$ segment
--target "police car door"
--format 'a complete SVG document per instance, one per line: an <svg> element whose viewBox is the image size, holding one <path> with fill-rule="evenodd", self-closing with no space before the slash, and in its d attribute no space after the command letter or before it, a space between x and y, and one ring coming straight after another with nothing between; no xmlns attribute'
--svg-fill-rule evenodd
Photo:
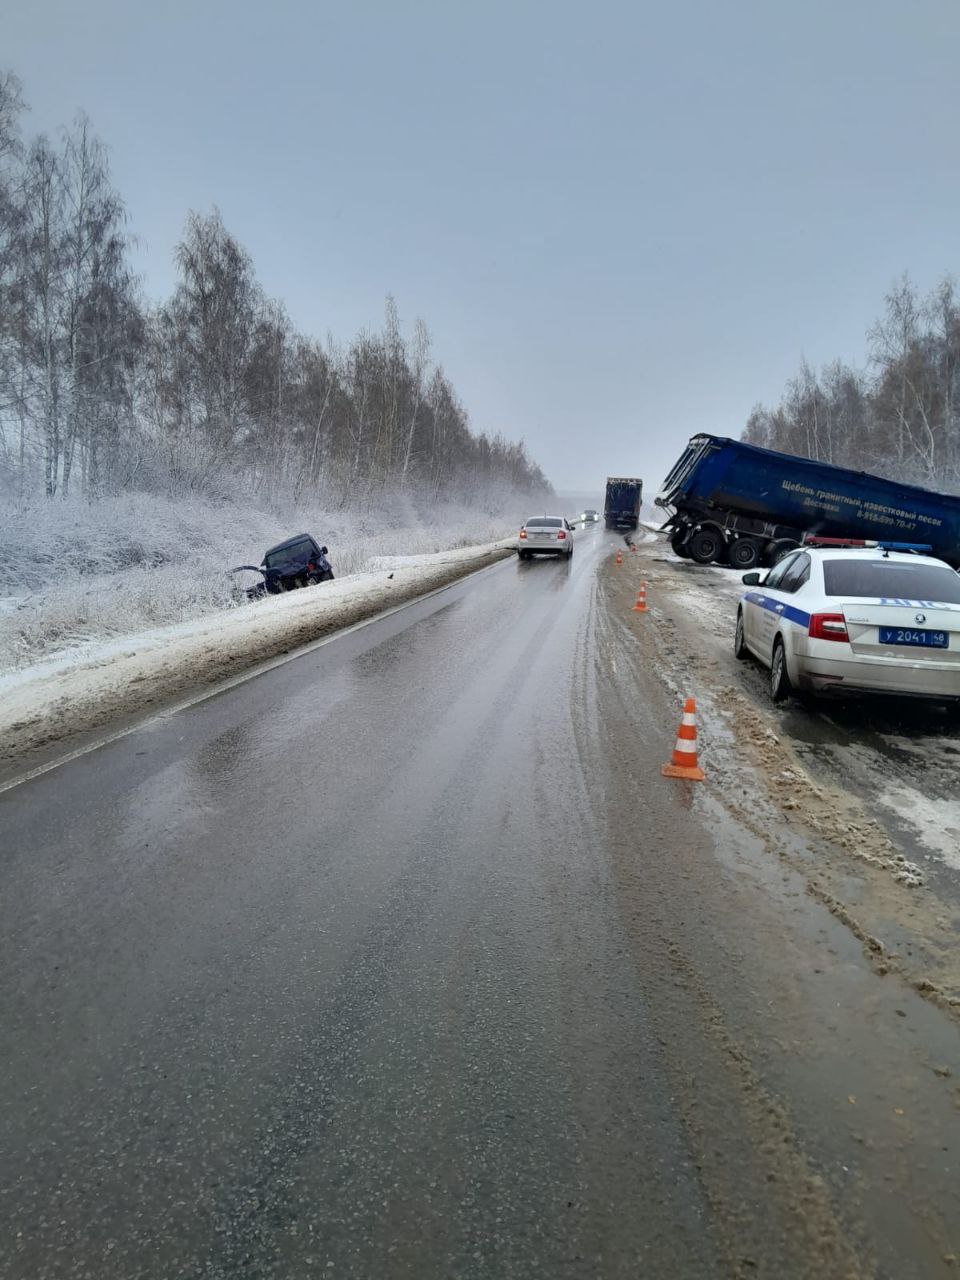
<svg viewBox="0 0 960 1280"><path fill-rule="evenodd" d="M808 615L802 614L795 606L792 599L796 591L808 580L810 573L810 555L801 551L781 563L785 566L784 571L778 578L776 585L770 593L763 614L760 644L762 659L769 664L772 660L773 643L783 618L790 623L800 623L801 618L808 619ZM787 647L789 652L793 652L793 644L788 642Z"/></svg>
<svg viewBox="0 0 960 1280"><path fill-rule="evenodd" d="M771 568L761 583L747 593L743 605L745 638L749 647L767 661L771 653L774 623L771 617L771 611L777 603L767 592L776 589L787 571L796 560L800 552L792 552ZM765 639L769 631L769 642Z"/></svg>

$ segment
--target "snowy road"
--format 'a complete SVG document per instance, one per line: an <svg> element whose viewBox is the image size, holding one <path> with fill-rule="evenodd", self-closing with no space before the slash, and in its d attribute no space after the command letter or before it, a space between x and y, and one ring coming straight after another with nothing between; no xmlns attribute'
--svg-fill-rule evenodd
<svg viewBox="0 0 960 1280"><path fill-rule="evenodd" d="M6 1045L0 1133L3 1168L0 1274L28 1277L609 1277L953 1277L960 1252L960 1073L948 889L898 883L898 830L853 772L844 790L830 756L852 725L815 721L810 753L795 711L773 712L727 650L723 575L686 574L650 544L616 570L611 536L585 530L571 565L508 561L1 795L0 1017ZM698 694L706 784L662 780L684 694ZM641 572L651 579L651 614L629 612ZM696 620L716 616L706 642Z"/></svg>

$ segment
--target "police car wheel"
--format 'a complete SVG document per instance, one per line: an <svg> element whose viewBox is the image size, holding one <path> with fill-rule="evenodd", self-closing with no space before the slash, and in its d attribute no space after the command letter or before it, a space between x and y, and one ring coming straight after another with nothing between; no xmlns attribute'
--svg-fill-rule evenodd
<svg viewBox="0 0 960 1280"><path fill-rule="evenodd" d="M770 689L772 700L776 703L782 702L789 696L791 689L786 663L784 646L782 640L778 637L774 644L770 672Z"/></svg>
<svg viewBox="0 0 960 1280"><path fill-rule="evenodd" d="M734 654L737 659L746 659L748 656L748 650L745 644L743 615L742 611L738 610L734 642Z"/></svg>

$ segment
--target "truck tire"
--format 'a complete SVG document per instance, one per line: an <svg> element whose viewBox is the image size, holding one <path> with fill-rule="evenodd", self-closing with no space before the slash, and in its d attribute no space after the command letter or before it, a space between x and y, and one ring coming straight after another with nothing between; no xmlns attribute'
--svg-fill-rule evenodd
<svg viewBox="0 0 960 1280"><path fill-rule="evenodd" d="M788 538L783 538L775 540L768 544L764 558L770 568L790 552L798 548L800 544L796 540Z"/></svg>
<svg viewBox="0 0 960 1280"><path fill-rule="evenodd" d="M670 539L671 550L678 556L682 558L690 558L690 554L686 545L687 541L687 529L683 528L674 531Z"/></svg>
<svg viewBox="0 0 960 1280"><path fill-rule="evenodd" d="M762 549L761 545L756 539L748 537L739 537L732 542L728 548L729 564L734 568L741 570L749 570L754 568L760 561Z"/></svg>
<svg viewBox="0 0 960 1280"><path fill-rule="evenodd" d="M692 535L688 541L687 548L690 558L699 564L707 564L713 561L725 551L724 541L719 531L711 528L702 528Z"/></svg>

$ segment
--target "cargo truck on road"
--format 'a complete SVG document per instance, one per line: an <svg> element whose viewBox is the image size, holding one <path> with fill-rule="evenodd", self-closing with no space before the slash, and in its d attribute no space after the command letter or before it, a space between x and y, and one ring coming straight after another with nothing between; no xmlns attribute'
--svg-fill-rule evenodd
<svg viewBox="0 0 960 1280"><path fill-rule="evenodd" d="M606 529L615 529L634 530L638 529L642 490L642 480L637 478L611 477L607 479L604 513Z"/></svg>
<svg viewBox="0 0 960 1280"><path fill-rule="evenodd" d="M663 528L670 529L673 552L702 564L714 562L744 570L774 563L809 535L928 544L934 555L960 568L960 499L830 464L768 450L729 439L701 434L694 436L666 479L654 502L670 514Z"/></svg>

